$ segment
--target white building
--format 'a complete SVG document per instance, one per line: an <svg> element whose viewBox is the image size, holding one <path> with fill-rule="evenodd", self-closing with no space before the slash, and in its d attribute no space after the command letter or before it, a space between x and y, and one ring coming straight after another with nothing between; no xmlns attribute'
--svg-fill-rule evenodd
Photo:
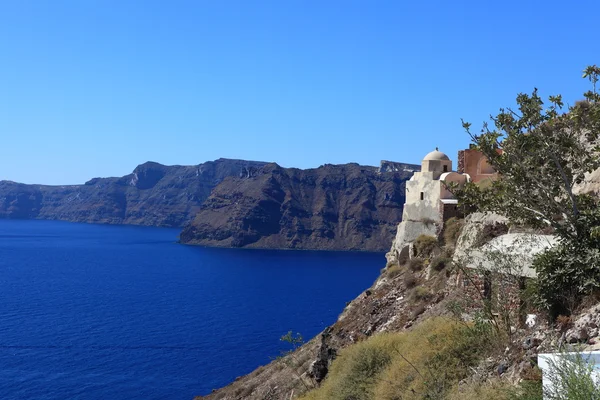
<svg viewBox="0 0 600 400"><path fill-rule="evenodd" d="M399 255L405 246L413 241L421 234L436 236L442 228L444 221L457 214L457 201L444 183L455 182L460 185L470 180L469 176L452 171L452 162L448 156L437 149L424 156L421 165L421 171L414 173L410 180L406 182L406 199L404 204L402 221L398 227L396 238L393 245Z"/></svg>
<svg viewBox="0 0 600 400"><path fill-rule="evenodd" d="M427 154L422 160L420 172L415 172L411 178L406 184L406 200L403 212L403 220L434 222L440 225L449 218L456 215L457 201L444 183L454 182L460 185L470 180L469 175L452 172L452 162L447 155L437 149Z"/></svg>

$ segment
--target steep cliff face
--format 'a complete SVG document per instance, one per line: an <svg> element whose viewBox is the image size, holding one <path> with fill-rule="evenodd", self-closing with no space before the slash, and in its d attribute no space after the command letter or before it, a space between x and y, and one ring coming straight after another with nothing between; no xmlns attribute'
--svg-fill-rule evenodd
<svg viewBox="0 0 600 400"><path fill-rule="evenodd" d="M196 400L286 400L297 398L309 388L317 387L327 376L332 363L343 349L379 333L404 331L430 317L447 313L444 301L450 290L449 268L432 274L429 268L421 268L413 270L396 265L392 268L385 268L373 285L347 304L335 323L326 328L323 332L300 347L292 354L260 367L251 373L238 378L229 385L205 396L196 397ZM422 297L414 296L418 287L426 288L428 295Z"/></svg>
<svg viewBox="0 0 600 400"><path fill-rule="evenodd" d="M381 333L396 333L409 332L434 318L442 316L445 321L459 321L463 324L478 315L477 307L482 307L481 297L465 287L462 273L444 257L451 254L455 244L438 243L425 254L387 266L373 285L348 304L334 323L291 354L258 368L250 374L240 377L227 386L195 400L286 400L298 398L308 391L326 384L333 371L332 364L343 356L346 349ZM546 350L561 334L553 331L541 318L533 318L530 324L511 329L512 335L507 341L483 342L480 353L468 346L462 349L465 355L462 359L472 364L462 371L466 376L454 387L460 389L465 385L503 382L508 385L497 393L524 379L537 379L533 368L538 351ZM479 215L468 219L457 233L463 251L471 250L492 237L498 238L508 236L506 221L497 216ZM573 342L588 334L599 335L598 329L590 330L597 308L588 313L570 332ZM373 371L369 363L360 377L359 384L370 381L367 375ZM424 336L419 345L425 348L433 346L431 340ZM462 367L452 362L449 367L450 375ZM369 392L365 391L364 399L380 399ZM364 353L359 360L371 360L372 353ZM421 398L419 392L411 397L386 397L391 398ZM411 376L413 368L408 368L407 376ZM396 382L402 385L404 374ZM458 397L443 397L453 399L465 397L459 393ZM406 359L400 363L407 368ZM506 398L484 396L480 398ZM312 397L305 398L329 398L321 396ZM445 338L437 337L436 342ZM441 264L437 260L446 260Z"/></svg>
<svg viewBox="0 0 600 400"><path fill-rule="evenodd" d="M404 183L419 166L395 163L392 168L387 165L383 169L355 164L328 165L306 170L283 168L275 164L269 164L245 178L227 178L217 186L199 210L193 221L185 227L180 237L183 243L230 247L326 249L377 251L383 251L387 249L402 215L405 188Z"/></svg>
<svg viewBox="0 0 600 400"><path fill-rule="evenodd" d="M397 222L401 220L404 201L405 182L419 166L383 161L380 168L355 164L329 165L307 170L281 167L275 164L238 160L220 159L194 166L167 166L152 162L141 164L130 174L119 178L94 178L82 185L53 186L20 184L8 181L0 181L0 218L45 219L95 223L128 224L175 227L186 226L181 235L182 243L229 247L279 248L385 251L394 234Z"/></svg>
<svg viewBox="0 0 600 400"><path fill-rule="evenodd" d="M240 160L220 159L193 166L167 166L152 162L148 162L138 166L132 173L120 178L95 178L82 185L54 186L38 185L28 185L7 181L0 181L0 218L48 219L96 223L127 224L179 227L190 221L216 185L228 177L248 177L256 170L262 167L266 163Z"/></svg>

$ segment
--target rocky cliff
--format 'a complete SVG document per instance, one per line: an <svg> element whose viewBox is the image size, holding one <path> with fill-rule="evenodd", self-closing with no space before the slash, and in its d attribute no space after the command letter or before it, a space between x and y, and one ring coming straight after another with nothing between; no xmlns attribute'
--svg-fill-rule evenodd
<svg viewBox="0 0 600 400"><path fill-rule="evenodd" d="M428 250L416 249L407 259L388 264L374 284L346 306L337 320L320 334L290 354L237 379L229 385L204 396L199 396L195 400L248 400L331 399L325 390L333 372L340 373L333 363L348 354L347 350L383 333L401 335L411 332L423 332L423 326L432 320L457 321L464 326L470 325L484 303L473 291L470 285L465 286L464 274L450 259L457 242L466 250L478 248L486 241L507 236L508 226L499 216L479 216L466 219L452 235L446 233L437 238ZM388 399L446 398L451 399L475 398L492 399L526 398L522 397L508 397L502 393L517 393L517 383L525 380L540 388L540 374L535 367L537 352L550 349L561 333L534 316L530 324L511 327L511 335L490 336L494 341L483 340L478 348L467 346L452 350L464 364L450 362L446 373L453 379L442 378L443 392L454 391L454 396L428 397L418 392L384 397ZM348 380L364 388L362 397L344 397L336 394L335 398L381 399L367 389L374 382L388 381L398 389L415 378L413 360L400 357L399 363L405 373L386 379L372 376L378 359L362 347L350 370ZM573 342L577 341L582 327L598 337L598 329L590 330L594 326L594 318L589 316L572 329ZM444 340L444 336L435 336L429 338L425 336L414 345L427 349ZM463 393L475 387L479 391L479 385L498 387L498 391L471 397ZM430 366L448 356L444 354L437 358L433 356ZM321 387L319 393L309 391Z"/></svg>
<svg viewBox="0 0 600 400"><path fill-rule="evenodd" d="M128 224L179 227L190 221L216 185L228 177L242 178L250 176L266 163L240 160L220 159L193 166L167 166L152 162L141 164L130 174L119 178L94 178L82 185L54 186L21 184L9 181L0 181L0 218L39 219L48 219L95 223Z"/></svg>
<svg viewBox="0 0 600 400"><path fill-rule="evenodd" d="M400 220L405 199L405 182L419 166L386 162L379 168L355 164L335 165L326 165L313 169L282 168L276 164L268 164L246 178L228 177L219 184L200 208L194 220L184 228L180 236L183 243L230 247L275 248L381 251L387 250Z"/></svg>
<svg viewBox="0 0 600 400"><path fill-rule="evenodd" d="M220 159L193 166L166 166L151 161L140 165L130 174L119 178L94 178L82 185L55 186L22 184L9 181L0 181L0 218L47 219L94 223L127 224L174 227L185 227L181 235L182 243L215 246L242 247L385 251L394 234L396 225L401 220L405 188L404 183L420 166L384 161L379 168L355 164L326 165L313 169L282 168L276 164L241 160Z"/></svg>

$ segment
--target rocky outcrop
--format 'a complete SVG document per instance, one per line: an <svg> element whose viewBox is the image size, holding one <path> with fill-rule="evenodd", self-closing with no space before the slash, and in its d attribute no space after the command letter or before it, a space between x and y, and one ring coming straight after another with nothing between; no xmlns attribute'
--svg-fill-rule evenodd
<svg viewBox="0 0 600 400"><path fill-rule="evenodd" d="M400 260L405 259L411 251L411 245L419 236L423 235L437 237L442 227L438 224L430 221L404 220L397 226L397 231L392 243L391 249L386 255L388 265L401 264Z"/></svg>
<svg viewBox="0 0 600 400"><path fill-rule="evenodd" d="M600 349L600 304L597 304L581 312L569 328L565 333L564 338L567 343L582 343L587 344L589 350L596 350Z"/></svg>
<svg viewBox="0 0 600 400"><path fill-rule="evenodd" d="M480 269L533 278L537 275L532 266L534 256L558 244L558 240L555 236L517 227L509 228L508 218L492 213L474 213L467 216L461 231L453 257L454 264L473 269Z"/></svg>
<svg viewBox="0 0 600 400"><path fill-rule="evenodd" d="M586 174L585 178L582 183L574 187L574 192L579 194L582 193L587 193L595 195L600 197L600 169L598 169Z"/></svg>
<svg viewBox="0 0 600 400"><path fill-rule="evenodd" d="M383 251L387 249L402 215L406 181L419 166L403 164L400 171L390 168L388 172L373 167L354 164L326 165L313 169L282 168L276 164L268 164L243 178L229 177L219 184L200 208L194 220L184 228L180 236L181 243L230 247Z"/></svg>
<svg viewBox="0 0 600 400"><path fill-rule="evenodd" d="M509 223L508 219L500 215L493 213L483 213L477 212L467 216L456 245L455 256L462 256L469 250L473 248L480 247L494 238L508 233L509 229Z"/></svg>
<svg viewBox="0 0 600 400"><path fill-rule="evenodd" d="M379 173L392 172L407 172L412 173L420 170L420 166L415 165L390 161L383 160L380 162Z"/></svg>
<svg viewBox="0 0 600 400"><path fill-rule="evenodd" d="M0 181L0 218L15 218L64 220L78 222L145 225L175 227L180 227L191 220L214 188L227 177L248 177L267 163L240 160L221 159L193 166L166 166L151 161L136 167L132 173L120 178L94 178L82 185L51 186L45 185L28 185L7 181Z"/></svg>

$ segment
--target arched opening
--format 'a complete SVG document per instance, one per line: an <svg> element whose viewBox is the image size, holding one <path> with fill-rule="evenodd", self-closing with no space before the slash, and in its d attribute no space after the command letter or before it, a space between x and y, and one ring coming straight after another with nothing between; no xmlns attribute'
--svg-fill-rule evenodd
<svg viewBox="0 0 600 400"><path fill-rule="evenodd" d="M490 175L495 173L496 172L493 168L488 162L486 157L482 157L478 163L478 174L485 175Z"/></svg>
<svg viewBox="0 0 600 400"><path fill-rule="evenodd" d="M420 192L420 200L424 200L424 192Z"/></svg>

